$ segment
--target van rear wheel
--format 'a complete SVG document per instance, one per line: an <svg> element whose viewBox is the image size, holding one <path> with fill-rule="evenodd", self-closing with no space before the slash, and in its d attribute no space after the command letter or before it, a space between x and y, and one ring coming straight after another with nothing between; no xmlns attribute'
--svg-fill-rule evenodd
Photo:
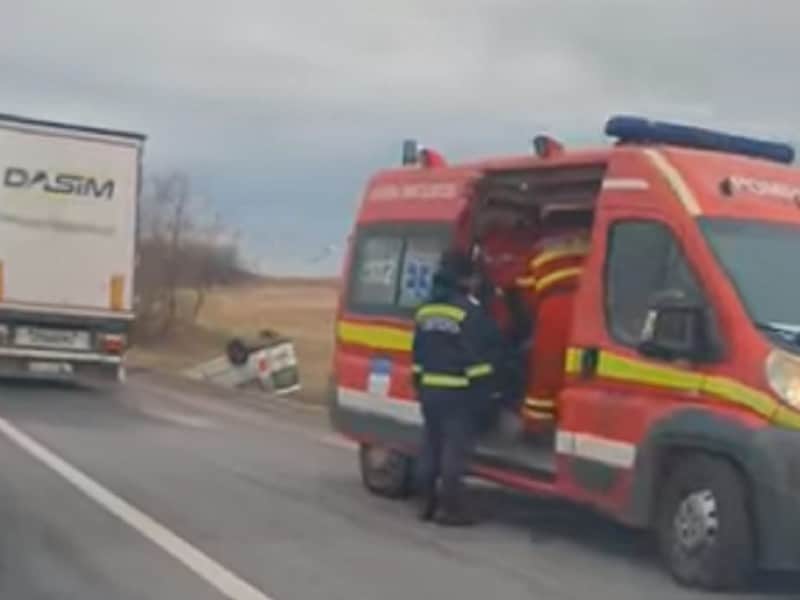
<svg viewBox="0 0 800 600"><path fill-rule="evenodd" d="M738 471L727 461L706 455L692 455L685 458L672 472L668 478L658 513L656 531L661 555L675 578L684 585L710 590L726 590L740 588L748 583L755 570L753 527L748 508L745 485Z"/></svg>
<svg viewBox="0 0 800 600"><path fill-rule="evenodd" d="M406 456L396 451L380 446L361 443L359 455L360 467L362 481L367 490L376 495L388 498L404 498L410 496L412 491L413 473L413 461Z"/></svg>

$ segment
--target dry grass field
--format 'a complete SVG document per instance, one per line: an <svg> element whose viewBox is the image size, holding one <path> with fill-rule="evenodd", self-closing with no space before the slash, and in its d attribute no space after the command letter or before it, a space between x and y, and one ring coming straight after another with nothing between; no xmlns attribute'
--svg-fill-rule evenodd
<svg viewBox="0 0 800 600"><path fill-rule="evenodd" d="M332 280L271 279L244 286L215 289L210 293L196 323L190 326L183 319L167 339L132 349L130 359L131 365L177 372L223 353L226 342L235 335L251 335L268 328L293 339L297 350L303 388L302 398L310 402L322 401L331 363L333 344L337 283ZM192 298L187 298L187 306Z"/></svg>

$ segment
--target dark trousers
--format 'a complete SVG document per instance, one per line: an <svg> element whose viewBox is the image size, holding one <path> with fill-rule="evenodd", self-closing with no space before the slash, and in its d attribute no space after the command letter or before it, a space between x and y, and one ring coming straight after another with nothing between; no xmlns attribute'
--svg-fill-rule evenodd
<svg viewBox="0 0 800 600"><path fill-rule="evenodd" d="M428 498L436 497L437 493L437 483L441 478L441 490L439 496L439 504L444 511L456 512L463 509L463 479L472 453L475 433L475 415L469 399L462 394L454 391L438 392L423 392L420 397L424 426L421 454L418 463L418 480L421 492Z"/></svg>

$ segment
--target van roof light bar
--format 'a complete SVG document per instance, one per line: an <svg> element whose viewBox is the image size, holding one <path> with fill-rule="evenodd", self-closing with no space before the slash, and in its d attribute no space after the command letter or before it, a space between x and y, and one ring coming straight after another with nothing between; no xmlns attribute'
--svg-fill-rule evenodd
<svg viewBox="0 0 800 600"><path fill-rule="evenodd" d="M662 144L703 150L707 150L765 159L786 164L792 163L795 158L795 149L788 144L735 135L697 127L650 120L633 116L613 116L606 124L605 131L607 135L618 139L620 143L643 144Z"/></svg>

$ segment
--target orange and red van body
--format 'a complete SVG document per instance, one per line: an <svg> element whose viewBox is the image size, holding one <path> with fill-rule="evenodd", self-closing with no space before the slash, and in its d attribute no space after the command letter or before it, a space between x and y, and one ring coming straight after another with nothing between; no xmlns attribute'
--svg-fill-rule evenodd
<svg viewBox="0 0 800 600"><path fill-rule="evenodd" d="M626 524L645 527L651 523L658 499L660 479L675 456L694 450L722 456L734 463L748 483L756 525L759 565L770 568L800 570L800 404L793 405L777 395L767 378L765 366L773 353L781 353L783 364L792 364L794 354L757 327L734 277L710 244L707 229L737 222L794 229L800 240L800 170L785 165L725 153L654 145L621 145L599 151L562 153L544 159L531 156L433 168L408 167L381 172L369 182L361 202L344 269L330 400L333 421L340 432L362 443L378 444L413 455L419 439L421 416L412 390L410 356L413 308L421 299L436 251L451 246L468 247L481 181L492 173L517 171L566 172L570 169L595 169L599 176L590 248L575 299L570 339L566 354L565 383L559 395L552 470L544 472L519 462L477 452L473 468L476 474L525 491L560 497L587 504ZM648 358L614 329L608 304L609 264L617 224L644 223L667 232L676 243L713 314L721 351L717 360L697 364Z"/></svg>

